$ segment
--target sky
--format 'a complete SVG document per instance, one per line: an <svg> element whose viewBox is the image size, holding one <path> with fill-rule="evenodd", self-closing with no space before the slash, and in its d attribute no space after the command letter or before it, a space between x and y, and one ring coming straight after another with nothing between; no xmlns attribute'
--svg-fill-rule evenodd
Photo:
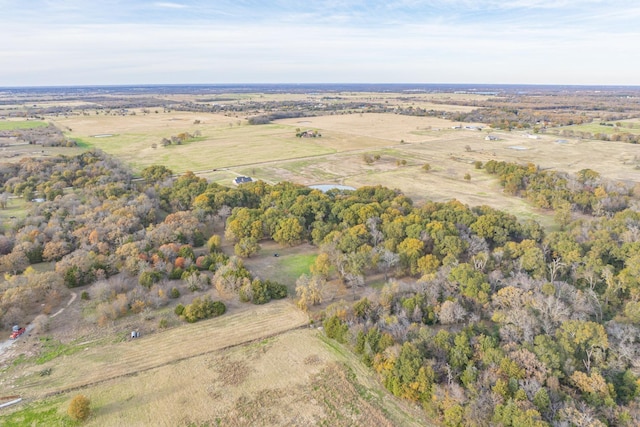
<svg viewBox="0 0 640 427"><path fill-rule="evenodd" d="M109 0L0 0L0 87L27 86L159 84L306 83L450 83L604 85L640 85L640 1L634 0L283 0Z"/></svg>

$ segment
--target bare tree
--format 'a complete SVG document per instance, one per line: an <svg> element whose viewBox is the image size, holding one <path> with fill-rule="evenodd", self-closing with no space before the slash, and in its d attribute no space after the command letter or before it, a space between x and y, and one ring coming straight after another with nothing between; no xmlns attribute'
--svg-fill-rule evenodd
<svg viewBox="0 0 640 427"><path fill-rule="evenodd" d="M562 263L561 258L555 258L548 264L548 268L550 276L550 281L553 283L556 279L560 272L566 267L566 263Z"/></svg>
<svg viewBox="0 0 640 427"><path fill-rule="evenodd" d="M5 209L7 208L8 204L9 197L9 193L5 191L0 196L0 208L4 210Z"/></svg>
<svg viewBox="0 0 640 427"><path fill-rule="evenodd" d="M388 278L388 273L390 269L394 267L398 264L400 260L400 256L396 253L388 250L387 249L383 249L380 254L381 265L383 269L385 282Z"/></svg>

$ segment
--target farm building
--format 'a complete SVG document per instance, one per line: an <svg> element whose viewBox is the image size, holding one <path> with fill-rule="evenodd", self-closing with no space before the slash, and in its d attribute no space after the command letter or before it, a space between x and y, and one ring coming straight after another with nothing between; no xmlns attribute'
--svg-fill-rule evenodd
<svg viewBox="0 0 640 427"><path fill-rule="evenodd" d="M236 185L238 185L251 182L253 181L251 177L243 176L239 176L235 178L234 177L233 183Z"/></svg>
<svg viewBox="0 0 640 427"><path fill-rule="evenodd" d="M492 135L487 135L485 138L485 140L490 141L496 141L500 139L498 136Z"/></svg>

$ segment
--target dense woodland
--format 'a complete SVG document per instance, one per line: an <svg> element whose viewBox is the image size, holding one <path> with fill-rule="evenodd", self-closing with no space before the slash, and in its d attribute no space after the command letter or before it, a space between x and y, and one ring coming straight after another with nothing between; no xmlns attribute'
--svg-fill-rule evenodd
<svg viewBox="0 0 640 427"><path fill-rule="evenodd" d="M329 336L347 345L369 365L393 394L417 403L446 426L640 425L640 217L632 191L625 185L603 181L596 171L586 170L575 176L539 170L533 165L515 165L495 162L477 166L498 177L509 194L520 195L540 206L561 212L561 231L545 232L541 226L487 206L469 207L457 202L415 204L397 190L368 186L354 191L320 191L286 182L271 186L259 181L232 189L211 183L190 173L172 179L172 172L161 166L148 167L138 179L119 162L100 152L90 151L78 156L23 160L16 164L0 164L0 184L4 193L28 198L43 196L26 218L7 221L0 239L0 270L6 274L0 289L0 321L9 326L43 304L50 310L70 288L95 283L91 297L97 300L95 323L104 324L128 313L169 304L176 279L185 281L194 292L214 285L221 293L238 294L243 301L258 303L286 296L286 286L253 276L240 260L253 255L267 238L286 246L309 242L319 249L310 274L301 276L296 283L296 299L300 307L311 311L324 302L322 313L313 314ZM327 282L337 280L352 291L353 299L325 304ZM196 320L201 313L219 315L225 310L207 299L199 299L186 320ZM235 257L220 252L221 235L235 244ZM38 273L30 266L45 261L56 262L53 272ZM370 277L384 277L385 285L377 291L367 286Z"/></svg>

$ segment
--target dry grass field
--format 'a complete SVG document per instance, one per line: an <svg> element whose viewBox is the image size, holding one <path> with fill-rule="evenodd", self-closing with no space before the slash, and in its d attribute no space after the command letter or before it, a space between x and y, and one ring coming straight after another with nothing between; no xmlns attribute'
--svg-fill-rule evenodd
<svg viewBox="0 0 640 427"><path fill-rule="evenodd" d="M384 139L387 143L414 142L420 142L434 140L441 136L440 131L451 129L455 124L448 120L431 117L422 117L392 114L370 113L353 113L355 114L334 115L281 120L277 122L304 129L308 128L321 129L323 133L336 131L341 133L360 136L373 139Z"/></svg>
<svg viewBox="0 0 640 427"><path fill-rule="evenodd" d="M54 123L67 131L68 135L124 159L137 170L153 164L163 164L178 173L191 170L212 181L228 185L235 175L243 174L272 183L287 180L303 184L334 183L355 186L379 184L399 189L418 202L426 200L444 201L455 198L470 206L486 204L509 211L523 218L533 218L550 225L550 213L532 208L522 200L504 195L494 178L474 168L474 161L485 162L492 159L523 163L531 162L542 168L573 172L590 167L610 179L635 181L640 163L640 145L561 137L541 133L536 140L523 131L473 130L452 128L458 124L438 118L368 113L341 114L280 120L272 124L250 126L242 116L232 117L221 114L160 111L126 116L96 115L51 118ZM474 95L449 94L431 95L350 94L340 93L337 100L389 100L392 104L426 102L437 98L441 101L448 99L463 100ZM200 131L202 137L185 145L161 147L160 140L179 133ZM231 103L258 97L263 100L324 98L319 95L274 95L234 94ZM318 130L322 138L295 138L297 128ZM364 154L379 155L380 159L370 164L364 161ZM432 166L427 174L420 168L427 162ZM500 138L496 141L484 140L489 133ZM463 180L467 172L472 179Z"/></svg>
<svg viewBox="0 0 640 427"><path fill-rule="evenodd" d="M391 396L374 378L371 372L339 344L325 338L321 331L306 327L309 318L287 301L280 301L261 306L244 306L239 310L215 319L182 326L137 339L97 347L87 343L84 350L37 365L25 362L0 375L4 389L24 397L27 403L13 409L33 414L32 408L52 411L62 418L68 401L78 392L91 398L93 414L85 425L106 426L173 426L206 425L244 426L249 425L282 426L308 425L361 426L427 425L427 421L419 410ZM19 412L7 419L19 425ZM50 376L40 376L41 371L51 368Z"/></svg>
<svg viewBox="0 0 640 427"><path fill-rule="evenodd" d="M271 304L243 309L223 316L217 319L190 324L148 336L143 339L127 341L98 347L89 347L79 355L78 363L68 363L60 364L57 359L44 364L21 369L16 381L15 391L26 397L40 397L80 388L112 379L134 374L192 357L278 334L307 324L309 318L287 301L279 301ZM43 379L37 373L49 367L54 369L51 375Z"/></svg>

